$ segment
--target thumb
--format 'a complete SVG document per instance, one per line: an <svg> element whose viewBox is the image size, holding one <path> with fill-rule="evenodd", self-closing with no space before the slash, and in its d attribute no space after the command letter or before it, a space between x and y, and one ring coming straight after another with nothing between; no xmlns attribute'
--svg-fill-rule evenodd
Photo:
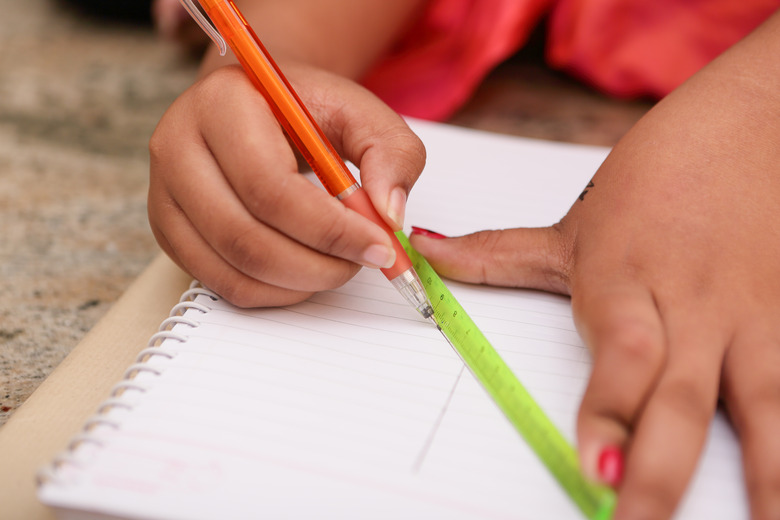
<svg viewBox="0 0 780 520"><path fill-rule="evenodd" d="M378 213L394 231L402 229L408 194L423 170L426 160L426 151L422 142L402 117L367 89L346 79L321 71L308 71L307 82L300 85L300 95L310 101L314 115L337 151L360 169L360 181Z"/></svg>
<svg viewBox="0 0 780 520"><path fill-rule="evenodd" d="M503 230L486 230L459 237L449 238L421 228L413 228L410 240L413 247L426 258L435 270L442 276L465 282L501 286L531 288L570 295L568 269L570 259L569 248L557 226L543 228L519 228Z"/></svg>
<svg viewBox="0 0 780 520"><path fill-rule="evenodd" d="M421 173L426 161L426 152L423 143L408 127L405 122L401 121L394 126L389 125L386 131L378 134L362 156L360 165L362 182L379 214L383 216L390 227L396 231L403 229L406 204L409 192Z"/></svg>

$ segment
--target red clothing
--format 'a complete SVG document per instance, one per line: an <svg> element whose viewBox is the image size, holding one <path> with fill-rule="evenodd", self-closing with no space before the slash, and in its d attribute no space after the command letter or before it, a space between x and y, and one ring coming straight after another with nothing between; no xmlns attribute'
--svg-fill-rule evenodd
<svg viewBox="0 0 780 520"><path fill-rule="evenodd" d="M431 0L424 13L388 56L365 77L364 84L402 114L434 120L446 119L464 103L491 69L517 51L544 16L548 19L546 57L550 66L568 72L609 94L621 97L648 96L658 98L668 93L700 68L750 32L780 6L779 0Z"/></svg>

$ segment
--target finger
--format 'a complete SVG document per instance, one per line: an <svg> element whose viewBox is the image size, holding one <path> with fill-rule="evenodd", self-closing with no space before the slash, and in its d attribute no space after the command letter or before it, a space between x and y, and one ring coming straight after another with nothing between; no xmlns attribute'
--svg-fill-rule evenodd
<svg viewBox="0 0 780 520"><path fill-rule="evenodd" d="M423 170L426 159L425 146L403 119L367 89L351 83L343 83L340 88L328 91L318 88L316 92L304 88L303 93L313 99L312 111L336 149L359 168L362 185L369 195L375 208L391 228L397 231L403 228L406 203L411 189ZM332 106L338 106L340 110L333 110Z"/></svg>
<svg viewBox="0 0 780 520"><path fill-rule="evenodd" d="M192 154L181 162L181 166L190 169L192 183L178 183L169 186L170 191L186 216L186 220L194 227L205 242L228 264L253 279L289 289L305 291L316 291L328 289L342 284L357 271L355 264L338 258L317 252L252 218L215 166L207 164L207 156L197 161L197 155ZM175 229L175 221L166 224L167 229ZM184 244L177 239L172 245ZM172 233L166 233L170 240Z"/></svg>
<svg viewBox="0 0 780 520"><path fill-rule="evenodd" d="M387 267L395 261L390 239L377 225L345 207L298 173L297 164L288 142L269 107L240 70L229 68L216 74L217 78L205 83L203 99L212 104L216 99L222 110L203 110L199 126L203 136L224 175L241 202L254 217L286 235L317 251L372 267ZM209 92L214 88L225 88L226 83L233 86L229 92ZM225 131L226 121L230 126L230 131Z"/></svg>
<svg viewBox="0 0 780 520"><path fill-rule="evenodd" d="M424 168L427 153L422 142L394 112L383 118L363 119L364 125L356 129L348 128L345 137L349 151L348 156L360 167L362 184L371 198L373 205L391 228L397 231L403 228L406 205L410 191Z"/></svg>
<svg viewBox="0 0 780 520"><path fill-rule="evenodd" d="M747 488L750 501L751 518L759 520L780 518L780 437L777 433L780 429L780 336L771 326L764 328L757 327L739 334L727 353L724 365L723 396L731 418L740 437Z"/></svg>
<svg viewBox="0 0 780 520"><path fill-rule="evenodd" d="M532 288L567 294L569 290L568 264L569 258L563 236L557 227L482 231L457 238L434 238L413 231L410 239L412 244L431 264L438 273L449 278L472 283Z"/></svg>
<svg viewBox="0 0 780 520"><path fill-rule="evenodd" d="M714 320L709 321L702 316L717 316L717 313L689 312L683 311L664 317L668 340L666 362L657 384L635 424L635 431L632 437L614 518L670 518L679 502L696 467L717 402L719 381L723 358L724 335L719 329L721 324Z"/></svg>
<svg viewBox="0 0 780 520"><path fill-rule="evenodd" d="M221 173L210 152L201 141L181 139L174 158L168 148L159 144L152 146L150 195L164 193L171 201L150 202L161 205L174 204L185 214L187 222L195 227L202 239L228 264L251 278L285 288L309 292L331 288L344 283L356 270L356 266L350 262L317 252L268 227L249 214ZM169 222L161 216L156 216L157 224L173 244L172 236L177 231L174 221ZM207 279L203 279L204 283L212 283Z"/></svg>
<svg viewBox="0 0 780 520"><path fill-rule="evenodd" d="M203 112L198 110L186 110L187 104L180 103L173 106L159 126L150 144L152 178L155 183L152 190L161 190L170 194L202 236L227 262L249 276L276 285L298 290L313 291L331 287L344 282L347 271L354 273L354 266L327 254L322 254L266 225L249 213L224 176L211 151L198 133L182 136L189 128L198 129L201 123L193 120L191 113ZM294 182L300 182L301 187L320 198L320 206L324 205L337 214L346 215L373 230L377 226L352 213L296 173L288 177ZM363 251L360 264L383 267L394 253L386 253L390 246L384 243ZM328 223L316 218L311 221L296 222L299 230L316 229ZM282 179L269 181L267 191L289 192ZM380 240L389 242L387 235L378 229ZM291 206L294 211L307 203L299 202ZM285 147L288 158L292 153Z"/></svg>
<svg viewBox="0 0 780 520"><path fill-rule="evenodd" d="M573 310L580 334L593 353L593 369L582 401L578 418L578 438L580 457L584 471L592 478L616 486L622 477L623 455L635 422L655 384L664 365L666 347L663 326L653 298L645 287L623 280L616 280L609 283L595 280L578 287L573 296Z"/></svg>
<svg viewBox="0 0 780 520"><path fill-rule="evenodd" d="M185 271L208 286L212 290L230 302L240 307L250 307L286 305L302 301L311 296L312 292L298 291L277 287L257 280L248 276L225 262L199 234L179 208L171 203L158 203L154 199L159 198L159 192L150 193L149 208L153 232L162 249ZM155 222L164 222L176 232L167 234Z"/></svg>

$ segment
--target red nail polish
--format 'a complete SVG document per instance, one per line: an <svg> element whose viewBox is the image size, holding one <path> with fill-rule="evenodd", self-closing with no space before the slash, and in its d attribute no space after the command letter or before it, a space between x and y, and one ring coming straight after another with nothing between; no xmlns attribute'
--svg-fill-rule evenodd
<svg viewBox="0 0 780 520"><path fill-rule="evenodd" d="M412 226L412 233L410 234L425 236L431 238L438 239L442 239L447 238L446 236L436 232L423 228Z"/></svg>
<svg viewBox="0 0 780 520"><path fill-rule="evenodd" d="M624 465L622 452L618 447L614 446L604 447L598 458L598 473L601 479L610 486L615 487L619 484L622 479Z"/></svg>

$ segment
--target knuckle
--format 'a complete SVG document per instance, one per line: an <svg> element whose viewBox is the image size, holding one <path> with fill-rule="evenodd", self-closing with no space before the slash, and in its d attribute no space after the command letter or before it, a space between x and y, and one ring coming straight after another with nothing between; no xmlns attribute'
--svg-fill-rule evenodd
<svg viewBox="0 0 780 520"><path fill-rule="evenodd" d="M394 144L400 152L399 157L405 160L408 164L410 170L419 169L425 164L427 157L426 149L422 141L418 136L411 132L404 132L398 134L393 138Z"/></svg>
<svg viewBox="0 0 780 520"><path fill-rule="evenodd" d="M248 289L248 285L242 281L242 277L228 266L216 264L212 266L195 266L195 269L189 269L192 275L211 290L227 301L239 307L247 307L251 305L251 293Z"/></svg>
<svg viewBox="0 0 780 520"><path fill-rule="evenodd" d="M150 137L148 143L148 150L151 169L150 170L153 175L157 169L161 171L158 173L164 173L167 168L161 166L171 159L173 151L177 149L175 145L176 140L180 137L175 131L170 128L172 125L171 121L172 117L170 108L162 117L160 121Z"/></svg>
<svg viewBox="0 0 780 520"><path fill-rule="evenodd" d="M696 383L688 377L681 377L666 382L658 388L656 397L664 406L678 417L683 418L691 424L707 424L711 418L717 403L717 393L708 391L701 385Z"/></svg>
<svg viewBox="0 0 780 520"><path fill-rule="evenodd" d="M241 197L250 212L256 216L262 215L270 219L278 210L278 196L269 195L269 185L256 175L251 178L246 180L242 188L242 192Z"/></svg>
<svg viewBox="0 0 780 520"><path fill-rule="evenodd" d="M317 238L314 246L316 250L335 256L340 256L347 248L349 243L347 229L347 222L343 214L335 218L325 218L324 216L320 219L321 227L321 235Z"/></svg>
<svg viewBox="0 0 780 520"><path fill-rule="evenodd" d="M556 280L569 287L575 258L575 253L574 240L570 235L566 226L561 221L551 226L550 244L547 250L551 252L547 263L555 268L553 270L556 274Z"/></svg>
<svg viewBox="0 0 780 520"><path fill-rule="evenodd" d="M194 117L199 118L203 115L213 113L215 106L220 106L226 103L233 103L238 96L240 96L249 80L238 65L228 65L217 69L200 79L173 104L183 109L185 105L180 105L183 96L187 96L187 106L194 108L193 113L202 115Z"/></svg>
<svg viewBox="0 0 780 520"><path fill-rule="evenodd" d="M237 65L230 65L218 68L206 75L197 82L195 87L198 91L198 97L203 99L204 103L209 103L224 92L226 87L235 81L245 79L239 66Z"/></svg>
<svg viewBox="0 0 780 520"><path fill-rule="evenodd" d="M627 358L630 363L646 365L650 367L656 367L663 363L665 356L665 346L656 326L638 317L617 319L612 321L611 329L606 332L604 344L612 348L619 349L622 356Z"/></svg>
<svg viewBox="0 0 780 520"><path fill-rule="evenodd" d="M219 295L232 304L240 308L248 308L257 306L257 303L255 299L254 291L249 290L246 286L233 284L221 284L213 289Z"/></svg>
<svg viewBox="0 0 780 520"><path fill-rule="evenodd" d="M277 175L270 178L258 173L242 181L241 192L241 198L249 211L255 216L270 223L278 223L284 220L289 203L288 196L293 191L289 184L292 179L291 175Z"/></svg>
<svg viewBox="0 0 780 520"><path fill-rule="evenodd" d="M544 235L545 243L541 250L544 256L543 263L545 267L542 273L546 286L558 293L570 294L574 253L573 240L568 236L566 227L559 222L551 226Z"/></svg>
<svg viewBox="0 0 780 520"><path fill-rule="evenodd" d="M506 272L508 270L512 270L512 259L503 254L499 245L500 233L490 230L473 233L468 238L472 243L468 249L478 252L472 256L472 261L476 261L478 266L476 283L487 283L496 276L496 271Z"/></svg>
<svg viewBox="0 0 780 520"><path fill-rule="evenodd" d="M270 259L266 253L267 249L259 246L257 235L249 229L245 229L234 233L226 237L226 241L222 249L232 265L239 271L259 280L264 280L269 270Z"/></svg>
<svg viewBox="0 0 780 520"><path fill-rule="evenodd" d="M165 144L165 140L162 136L162 131L159 125L158 127L153 133L149 140L148 147L151 164L158 162L163 155L166 148Z"/></svg>
<svg viewBox="0 0 780 520"><path fill-rule="evenodd" d="M468 243L468 250L476 252L475 258L479 260L484 270L487 266L484 264L489 264L489 260L502 267L509 261L502 252L499 244L500 234L490 230L475 232L465 238ZM483 272L483 279L489 273Z"/></svg>
<svg viewBox="0 0 780 520"><path fill-rule="evenodd" d="M404 181L411 183L423 169L427 159L427 152L422 140L407 127L406 126L399 128L395 128L390 130L382 136L383 145L392 155L393 159L396 163L397 170L405 173L406 177Z"/></svg>

